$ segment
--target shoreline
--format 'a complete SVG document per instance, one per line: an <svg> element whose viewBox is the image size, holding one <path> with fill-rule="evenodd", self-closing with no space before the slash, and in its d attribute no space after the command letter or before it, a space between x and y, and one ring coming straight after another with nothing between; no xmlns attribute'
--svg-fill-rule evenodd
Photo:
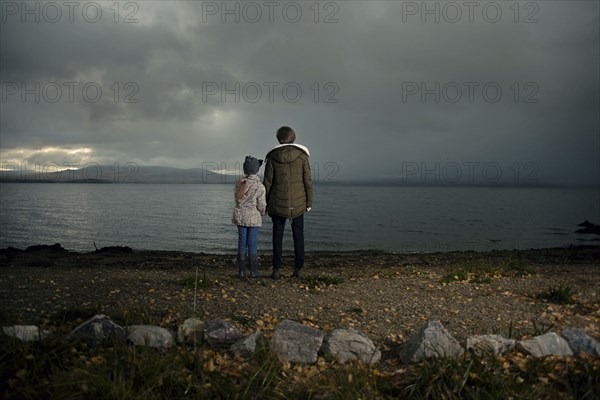
<svg viewBox="0 0 600 400"><path fill-rule="evenodd" d="M465 250L433 251L414 251L408 252L373 249L339 250L334 251L324 250L306 251L305 256L358 256L362 255L385 256L412 256L459 255L474 254L479 255L518 254L553 252L576 251L589 251L600 250L600 243L598 244L583 244L548 247L517 249ZM0 248L0 256L39 252L61 253L77 255L100 254L170 254L174 253L204 256L225 257L237 256L237 252L233 251L226 253L199 252L184 250L138 249L127 246L108 246L89 251L80 251L65 249L59 242L51 245L45 244L30 245L24 249L11 246ZM284 257L293 257L293 250L283 250ZM258 252L263 256L270 255L270 251L266 249Z"/></svg>

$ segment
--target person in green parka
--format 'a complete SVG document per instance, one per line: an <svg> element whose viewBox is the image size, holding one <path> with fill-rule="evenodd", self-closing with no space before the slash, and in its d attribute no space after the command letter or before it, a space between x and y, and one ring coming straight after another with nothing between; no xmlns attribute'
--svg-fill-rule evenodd
<svg viewBox="0 0 600 400"><path fill-rule="evenodd" d="M311 173L309 162L310 153L307 147L295 143L296 135L292 128L285 126L278 129L276 136L280 144L267 153L263 183L266 190L267 212L273 222L273 266L272 279L280 279L280 273L284 231L286 219L290 219L293 233L295 262L293 276L299 278L304 264L304 214L312 209L313 195Z"/></svg>

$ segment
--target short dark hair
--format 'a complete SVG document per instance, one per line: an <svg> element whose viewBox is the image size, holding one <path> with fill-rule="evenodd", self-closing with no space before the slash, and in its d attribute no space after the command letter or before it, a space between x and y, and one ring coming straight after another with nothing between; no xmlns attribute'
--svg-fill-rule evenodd
<svg viewBox="0 0 600 400"><path fill-rule="evenodd" d="M276 136L280 144L287 144L294 143L296 137L295 133L293 129L287 126L282 126L284 127L279 128L277 132Z"/></svg>

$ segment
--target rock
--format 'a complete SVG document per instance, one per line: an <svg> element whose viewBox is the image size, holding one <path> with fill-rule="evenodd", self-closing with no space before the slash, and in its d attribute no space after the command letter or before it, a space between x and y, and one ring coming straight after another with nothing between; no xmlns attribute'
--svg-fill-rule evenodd
<svg viewBox="0 0 600 400"><path fill-rule="evenodd" d="M258 330L247 337L242 339L238 341L232 345L231 350L235 353L243 356L248 357L252 356L265 340L262 331Z"/></svg>
<svg viewBox="0 0 600 400"><path fill-rule="evenodd" d="M506 353L515 347L516 340L512 339L508 339L498 335L475 335L467 338L467 349L472 351L477 354L481 355L487 353L491 353L495 355L501 355Z"/></svg>
<svg viewBox="0 0 600 400"><path fill-rule="evenodd" d="M573 329L566 329L562 331L561 335L567 342L569 346L574 353L580 353L584 352L595 356L600 356L600 343L590 336L584 331L580 329L571 328Z"/></svg>
<svg viewBox="0 0 600 400"><path fill-rule="evenodd" d="M423 359L433 357L453 357L462 355L465 351L456 340L443 326L439 321L428 321L421 327L419 331L409 338L403 347L400 354L400 358L402 362L407 363L417 362Z"/></svg>
<svg viewBox="0 0 600 400"><path fill-rule="evenodd" d="M204 325L202 321L194 318L190 318L185 320L183 324L178 327L178 342L184 344L193 345L197 343L201 343L203 339L203 333Z"/></svg>
<svg viewBox="0 0 600 400"><path fill-rule="evenodd" d="M33 245L26 248L25 251L26 252L46 251L50 252L59 253L68 253L68 250L64 249L59 243L56 243L52 245Z"/></svg>
<svg viewBox="0 0 600 400"><path fill-rule="evenodd" d="M577 225L584 228L580 229L579 229L575 231L575 233L592 234L599 234L600 236L600 226L597 225L589 222L588 220L587 220Z"/></svg>
<svg viewBox="0 0 600 400"><path fill-rule="evenodd" d="M136 345L140 345L159 348L166 348L171 347L174 343L174 339L172 333L167 329L158 326L142 325L136 325L127 327L128 333L127 340Z"/></svg>
<svg viewBox="0 0 600 400"><path fill-rule="evenodd" d="M117 324L105 315L95 315L95 316L76 327L67 337L68 340L79 338L85 341L89 345L93 347L97 346L101 341L107 339L124 340L126 336L126 332L124 328Z"/></svg>
<svg viewBox="0 0 600 400"><path fill-rule="evenodd" d="M520 341L516 343L517 350L534 357L540 357L552 355L569 356L573 354L573 353L566 340L553 332L550 332L543 335L537 336L528 340Z"/></svg>
<svg viewBox="0 0 600 400"><path fill-rule="evenodd" d="M9 327L3 327L2 330L3 334L7 336L14 337L22 341L28 342L31 341L38 341L48 336L49 332L45 330L42 330L38 327L34 325L16 325Z"/></svg>
<svg viewBox="0 0 600 400"><path fill-rule="evenodd" d="M328 358L333 359L339 363L343 364L349 361L353 361L357 360L366 364L373 364L379 361L381 357L381 353L367 336L362 333L352 329L336 329L325 337L323 345L321 349Z"/></svg>
<svg viewBox="0 0 600 400"><path fill-rule="evenodd" d="M270 344L272 349L282 361L309 364L316 363L319 350L323 342L324 335L322 331L301 324L290 320L283 320L275 328Z"/></svg>
<svg viewBox="0 0 600 400"><path fill-rule="evenodd" d="M212 348L221 348L230 346L242 338L241 331L230 322L218 319L214 320L210 320L203 323L203 340L207 342Z"/></svg>

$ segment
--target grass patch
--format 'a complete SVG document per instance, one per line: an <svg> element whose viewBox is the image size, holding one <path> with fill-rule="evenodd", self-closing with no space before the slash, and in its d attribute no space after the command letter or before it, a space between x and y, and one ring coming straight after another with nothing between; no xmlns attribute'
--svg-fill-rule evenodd
<svg viewBox="0 0 600 400"><path fill-rule="evenodd" d="M406 373L398 377L393 386L396 390L399 397L410 399L479 399L485 392L492 395L486 398L506 398L506 380L500 375L494 373L494 369L489 367L478 359L464 357L466 358L448 358L428 359L408 369Z"/></svg>
<svg viewBox="0 0 600 400"><path fill-rule="evenodd" d="M432 274L431 271L425 271L417 269L417 268L412 267L409 269L409 273L413 275L422 276L428 277L429 276Z"/></svg>
<svg viewBox="0 0 600 400"><path fill-rule="evenodd" d="M447 284L458 282L468 282L476 284L490 284L492 280L492 277L490 273L485 271L479 271L471 269L465 269L463 270L453 271L443 276L440 283Z"/></svg>
<svg viewBox="0 0 600 400"><path fill-rule="evenodd" d="M206 273L203 273L202 277L198 277L194 275L183 278L180 282L183 287L190 289L198 288L201 289L207 289L213 286L213 282L208 279Z"/></svg>
<svg viewBox="0 0 600 400"><path fill-rule="evenodd" d="M523 260L517 259L513 259L511 255L508 260L501 262L500 266L500 270L503 274L521 277L531 275L531 270L527 266Z"/></svg>
<svg viewBox="0 0 600 400"><path fill-rule="evenodd" d="M337 285L342 283L343 279L339 277L327 275L308 275L303 280L307 285L316 286L324 286Z"/></svg>
<svg viewBox="0 0 600 400"><path fill-rule="evenodd" d="M550 287L545 291L539 294L538 298L557 304L572 304L576 303L574 298L575 292L573 288L569 285L564 282L560 282L559 284Z"/></svg>
<svg viewBox="0 0 600 400"><path fill-rule="evenodd" d="M471 282L477 284L491 284L492 280L491 276L475 276Z"/></svg>
<svg viewBox="0 0 600 400"><path fill-rule="evenodd" d="M227 354L201 348L194 350L182 346L160 351L150 348L132 346L122 343L104 343L93 349L76 342L71 343L56 339L33 343L22 343L11 338L0 337L2 356L0 363L0 397L7 399L33 398L104 399L174 399L182 398L201 399L228 398L276 398L282 380L281 365L275 356L267 349L260 349L252 359L244 360Z"/></svg>
<svg viewBox="0 0 600 400"><path fill-rule="evenodd" d="M525 327L520 329L516 327L512 321L506 324L506 327L502 328L492 328L492 334L497 334L506 338L511 339L520 340L526 337L532 337L542 335L546 333L550 332L555 325L551 323L546 323L534 320L531 320L531 327Z"/></svg>
<svg viewBox="0 0 600 400"><path fill-rule="evenodd" d="M592 356L531 358L517 353L497 357L489 355L479 356L468 353L459 358L434 358L415 364L402 366L394 372L385 372L359 364L343 365L321 362L312 366L291 365L279 361L264 341L254 356L244 359L226 352L200 347L196 349L180 346L160 351L155 349L107 341L92 349L79 341L67 342L57 335L32 344L0 335L0 397L7 399L38 398L101 399L174 399L179 398L202 399L226 398L237 399L355 399L359 398L370 399L492 399L565 398L596 399L600 389L600 358Z"/></svg>
<svg viewBox="0 0 600 400"><path fill-rule="evenodd" d="M493 263L491 260L474 262L472 265L465 265L461 266L455 270L450 271L441 278L441 283L446 284L457 282L468 282L476 284L490 284L492 280L503 276L512 277L522 277L531 275L531 270L527 267L523 261L511 257L502 261L498 264Z"/></svg>
<svg viewBox="0 0 600 400"><path fill-rule="evenodd" d="M600 359L590 357L540 358L529 358L515 352L505 356L499 356L466 354L462 357L429 359L414 365L409 366L402 372L385 379L386 385L379 385L385 393L392 397L408 399L504 399L557 398L592 399L596 397L600 388Z"/></svg>
<svg viewBox="0 0 600 400"><path fill-rule="evenodd" d="M388 398L383 391L386 387L385 383L379 379L378 375L372 369L362 366L351 366L340 366L324 371L312 385L308 390L304 398L317 398L342 400L353 399L381 399ZM294 393L293 398L302 398L300 393Z"/></svg>
<svg viewBox="0 0 600 400"><path fill-rule="evenodd" d="M360 307L353 307L348 310L348 311L355 314L360 315L364 313L364 310Z"/></svg>
<svg viewBox="0 0 600 400"><path fill-rule="evenodd" d="M451 272L445 275L442 279L442 283L448 283L466 281L469 279L467 273L463 271L454 271L456 272Z"/></svg>

